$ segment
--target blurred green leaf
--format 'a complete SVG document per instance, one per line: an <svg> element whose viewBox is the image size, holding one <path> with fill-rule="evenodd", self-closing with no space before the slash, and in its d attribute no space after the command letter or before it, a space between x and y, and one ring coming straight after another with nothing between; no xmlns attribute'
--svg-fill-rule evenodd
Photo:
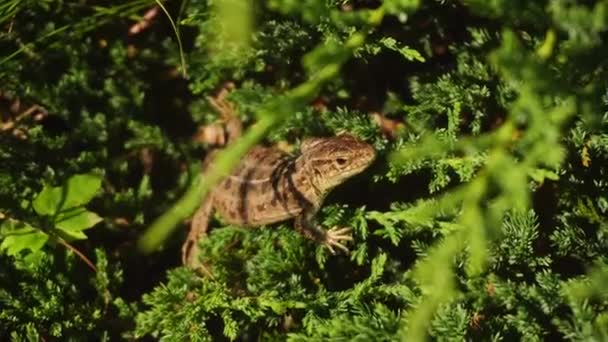
<svg viewBox="0 0 608 342"><path fill-rule="evenodd" d="M416 50L406 46L400 46L394 38L390 37L385 37L380 40L380 43L385 47L391 50L399 52L403 57L410 61L414 61L415 60L421 62L425 62L425 58Z"/></svg>
<svg viewBox="0 0 608 342"><path fill-rule="evenodd" d="M2 240L0 244L0 250L5 251L6 254L15 256L24 250L28 250L35 252L41 249L45 244L49 238L47 234L23 222L8 219L0 224L0 237Z"/></svg>

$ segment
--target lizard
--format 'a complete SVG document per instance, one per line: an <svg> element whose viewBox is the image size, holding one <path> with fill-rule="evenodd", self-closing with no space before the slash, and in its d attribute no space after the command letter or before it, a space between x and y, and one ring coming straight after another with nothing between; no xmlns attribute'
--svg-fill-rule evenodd
<svg viewBox="0 0 608 342"><path fill-rule="evenodd" d="M337 249L349 252L344 242L352 240L350 228L336 227L326 230L317 225L314 219L325 198L332 189L367 168L376 157L375 149L369 144L350 134L344 133L333 137L304 139L300 147L301 153L297 156L292 156L275 147L254 146L242 159L233 172L223 178L206 197L193 217L188 236L182 247L182 260L185 265L195 269L201 267L198 254L198 241L207 234L210 218L214 211L218 212L225 222L236 225L254 227L294 219L294 227L303 237L322 243L333 255ZM234 108L224 99L225 93L221 93L215 98L208 98L211 103L226 121L226 143L240 135L242 128L239 119L235 121ZM203 171L213 166L214 150L203 162Z"/></svg>

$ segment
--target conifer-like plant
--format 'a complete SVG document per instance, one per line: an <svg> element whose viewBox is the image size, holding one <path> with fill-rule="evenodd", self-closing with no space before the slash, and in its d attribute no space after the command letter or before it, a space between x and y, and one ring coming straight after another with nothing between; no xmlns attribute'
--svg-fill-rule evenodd
<svg viewBox="0 0 608 342"><path fill-rule="evenodd" d="M164 341L265 340L315 341L322 340L400 341L451 340L608 340L608 195L608 112L607 63L608 1L347 0L173 1L144 0L92 2L7 0L0 9L0 340L160 339ZM295 153L305 137L334 135L346 131L372 144L379 155L372 167L333 190L316 216L322 227L347 226L354 229L350 252L333 255L319 245L298 235L290 221L252 229L228 225L218 216L211 220L212 231L200 242L200 256L212 272L202 275L179 264L179 251L191 215L206 194L256 144L276 145ZM207 100L229 83L234 85L227 98L246 127L242 138L222 148L212 172L201 173L200 162L212 147L198 133L221 118Z"/></svg>

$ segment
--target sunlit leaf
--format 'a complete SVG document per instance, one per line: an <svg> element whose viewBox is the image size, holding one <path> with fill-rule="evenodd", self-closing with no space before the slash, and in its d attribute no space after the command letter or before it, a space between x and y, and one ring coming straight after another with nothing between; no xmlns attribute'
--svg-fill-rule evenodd
<svg viewBox="0 0 608 342"><path fill-rule="evenodd" d="M83 205L89 202L95 195L101 186L101 178L93 174L83 174L70 177L65 185L58 187L45 186L43 189L33 201L34 210L40 215L54 215L63 210Z"/></svg>
<svg viewBox="0 0 608 342"><path fill-rule="evenodd" d="M14 220L5 220L0 227L0 238L3 238L0 244L0 251L5 251L6 254L11 255L16 255L25 250L29 250L34 252L40 250L46 243L49 237L46 233L29 225L26 223Z"/></svg>
<svg viewBox="0 0 608 342"><path fill-rule="evenodd" d="M81 231L90 228L102 220L97 214L89 211L82 207L79 208L69 209L58 214L54 223L55 227L75 239L85 239L86 237Z"/></svg>
<svg viewBox="0 0 608 342"><path fill-rule="evenodd" d="M36 212L40 215L54 215L60 209L61 205L64 200L64 191L59 187L51 187L45 186L43 189L33 201L33 207Z"/></svg>

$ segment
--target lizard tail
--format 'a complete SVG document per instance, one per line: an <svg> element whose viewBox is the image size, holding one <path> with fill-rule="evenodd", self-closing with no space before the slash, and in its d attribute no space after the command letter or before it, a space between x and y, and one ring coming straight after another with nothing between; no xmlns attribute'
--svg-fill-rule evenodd
<svg viewBox="0 0 608 342"><path fill-rule="evenodd" d="M213 202L207 198L199 208L193 217L190 227L190 230L185 242L182 246L182 263L186 266L193 269L206 269L206 267L201 263L199 253L199 243L200 239L207 235L209 220L213 207ZM209 273L208 269L205 273Z"/></svg>

